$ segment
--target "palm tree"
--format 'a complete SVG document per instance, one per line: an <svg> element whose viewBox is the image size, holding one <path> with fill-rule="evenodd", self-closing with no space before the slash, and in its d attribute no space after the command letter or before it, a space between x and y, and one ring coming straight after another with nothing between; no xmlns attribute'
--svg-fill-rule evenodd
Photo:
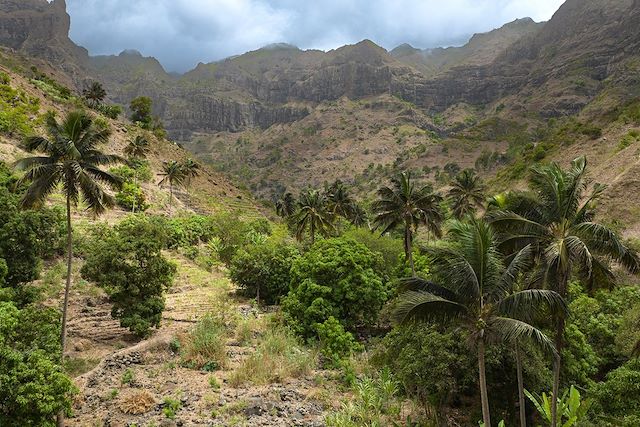
<svg viewBox="0 0 640 427"><path fill-rule="evenodd" d="M453 214L457 219L461 219L467 215L474 213L477 208L483 207L485 199L485 189L480 179L472 169L464 169L451 183L451 187L447 195L452 207Z"/></svg>
<svg viewBox="0 0 640 427"><path fill-rule="evenodd" d="M327 199L328 209L335 215L341 216L347 220L352 224L358 227L363 225L367 222L366 213L351 196L346 186L339 180L337 180L325 189L325 194Z"/></svg>
<svg viewBox="0 0 640 427"><path fill-rule="evenodd" d="M158 185L162 186L167 183L169 184L170 194L170 207L172 207L173 199L173 189L175 185L179 185L184 182L185 176L183 168L181 164L174 160L167 162L168 161L163 162L161 177L163 178L159 181Z"/></svg>
<svg viewBox="0 0 640 427"><path fill-rule="evenodd" d="M488 219L500 232L500 246L504 253L511 254L528 245L535 249L540 268L540 276L547 287L554 290L564 299L567 295L567 284L575 271L590 287L605 284L612 284L614 279L608 261L615 260L632 273L640 272L640 263L635 253L626 247L615 233L605 226L593 221L593 202L598 199L605 187L597 184L590 189L586 177L587 161L582 157L573 161L569 169L564 170L554 163L532 169L529 184L533 194L514 196L503 204L511 208L489 212ZM558 351L554 363L554 376L552 406L552 427L557 426L557 401L559 397L561 360L561 352L564 346L565 315L557 315L555 319L555 345Z"/></svg>
<svg viewBox="0 0 640 427"><path fill-rule="evenodd" d="M87 101L90 107L94 108L99 105L103 101L107 94L100 82L94 81L87 87L83 91L83 96Z"/></svg>
<svg viewBox="0 0 640 427"><path fill-rule="evenodd" d="M64 362L64 352L66 341L68 302L72 273L72 233L71 210L82 199L93 214L99 215L114 204L114 198L105 192L101 184L105 184L114 189L120 188L122 183L119 178L101 169L100 166L124 161L118 156L105 154L96 147L107 142L110 136L110 130L94 126L91 117L83 112L71 112L59 124L53 114L48 114L45 123L49 139L39 136L27 138L22 146L26 151L40 155L21 159L16 164L17 169L27 171L20 181L30 183L22 201L22 207L29 208L43 204L50 195L60 187L66 199L67 245L67 271L62 316L60 341L62 350L61 361ZM63 425L63 414L58 414L58 425Z"/></svg>
<svg viewBox="0 0 640 427"><path fill-rule="evenodd" d="M432 192L428 185L417 190L409 172L404 172L391 180L392 187L383 187L378 190L379 199L373 203L373 209L376 214L375 223L377 227L382 227L382 234L400 226L404 226L404 244L405 258L409 263L413 274L415 275L415 269L413 261L412 248L413 236L420 225L425 225L428 231L439 237L441 233L440 226L444 218L440 205L443 197Z"/></svg>
<svg viewBox="0 0 640 427"><path fill-rule="evenodd" d="M134 161L144 159L150 150L150 145L149 140L139 134L136 138L129 142L129 144L124 148L124 153L129 156L130 160ZM137 179L138 171L136 167L134 167L134 185L137 186ZM136 206L136 197L133 197L132 208L132 212L136 213L135 212Z"/></svg>
<svg viewBox="0 0 640 427"><path fill-rule="evenodd" d="M530 267L533 251L531 246L525 247L514 256L507 267L503 263L490 225L482 220L471 219L466 222L455 221L449 230L445 245L428 249L434 269L434 275L439 279L441 284L432 283L419 278L404 279L404 285L412 289L401 295L393 316L396 322L403 323L413 319L442 322L448 326L452 320L469 333L470 343L477 351L481 400L484 425L491 426L485 367L485 346L492 342L504 342L514 344L526 339L532 340L554 352L552 341L538 329L523 320L519 320L523 312L537 312L543 304L564 308L564 302L556 292L538 289L514 291L516 281L520 275Z"/></svg>
<svg viewBox="0 0 640 427"><path fill-rule="evenodd" d="M190 158L189 158L182 163L183 172L187 182L187 186L190 186L192 178L199 176L201 167L197 162Z"/></svg>
<svg viewBox="0 0 640 427"><path fill-rule="evenodd" d="M276 201L275 205L277 214L283 218L289 218L295 213L296 209L296 201L294 195L290 192L286 192L281 198Z"/></svg>
<svg viewBox="0 0 640 427"><path fill-rule="evenodd" d="M141 135L137 135L135 139L131 140L124 150L124 153L131 158L136 159L144 159L150 150L150 144L147 138Z"/></svg>
<svg viewBox="0 0 640 427"><path fill-rule="evenodd" d="M317 190L308 189L302 192L297 203L297 210L292 218L296 228L296 238L300 241L308 228L312 245L315 241L316 232L327 237L333 230L333 222L334 216L332 212L327 209L326 198L323 193Z"/></svg>

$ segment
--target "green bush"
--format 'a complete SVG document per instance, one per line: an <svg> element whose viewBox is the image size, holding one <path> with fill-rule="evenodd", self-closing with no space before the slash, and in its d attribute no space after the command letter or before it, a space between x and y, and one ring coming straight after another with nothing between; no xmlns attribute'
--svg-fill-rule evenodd
<svg viewBox="0 0 640 427"><path fill-rule="evenodd" d="M116 194L115 198L118 205L127 210L133 210L134 206L136 211L143 212L149 208L149 204L147 204L145 195L140 186L129 182L125 182L120 191Z"/></svg>
<svg viewBox="0 0 640 427"><path fill-rule="evenodd" d="M92 244L85 263L81 270L83 277L96 282L106 290L113 305L112 316L119 319L122 326L128 328L138 336L148 336L150 328L159 326L164 306L164 292L171 286L176 270L175 266L164 258L161 252L165 245L166 233L157 224L142 216L130 216L103 237Z"/></svg>
<svg viewBox="0 0 640 427"><path fill-rule="evenodd" d="M380 309L387 299L390 293L386 285L374 269L381 263L380 256L373 253L363 245L350 239L335 238L316 242L304 256L294 261L291 272L291 290L283 300L282 305L285 317L295 332L306 338L316 335L315 325L323 323L333 315L346 329L351 330L357 326L372 325L377 320Z"/></svg>
<svg viewBox="0 0 640 427"><path fill-rule="evenodd" d="M117 119L123 112L123 108L118 105L110 105L100 104L96 106L96 110L105 116L111 119Z"/></svg>
<svg viewBox="0 0 640 427"><path fill-rule="evenodd" d="M72 382L63 372L58 363L60 357L59 334L59 313L52 309L31 307L20 310L12 303L0 302L0 385L0 425L9 427L38 426L51 427L55 426L55 416L60 411L71 412L71 399L75 389Z"/></svg>
<svg viewBox="0 0 640 427"><path fill-rule="evenodd" d="M398 267L404 263L404 253L402 240L385 235L383 237L378 233L374 233L363 228L355 228L347 231L343 236L354 240L366 246L371 251L381 255L380 259L381 263L376 267L376 271L382 276L389 279L395 275Z"/></svg>
<svg viewBox="0 0 640 427"><path fill-rule="evenodd" d="M326 359L334 366L338 366L340 360L352 355L363 350L363 346L354 339L353 335L345 330L341 323L331 315L323 324L316 324L316 330L319 340L321 352Z"/></svg>
<svg viewBox="0 0 640 427"><path fill-rule="evenodd" d="M640 388L640 363L637 359L628 362L624 365L608 373L606 377L605 381L597 384L593 389L593 394L596 398L596 405L599 412L609 417L619 418L625 421L623 425L627 426L638 425L632 422L640 419Z"/></svg>
<svg viewBox="0 0 640 427"><path fill-rule="evenodd" d="M139 182L149 182L152 177L152 172L148 161L144 160L135 160L131 162L131 166L123 165L111 168L109 172L119 177L123 180L130 183Z"/></svg>
<svg viewBox="0 0 640 427"><path fill-rule="evenodd" d="M40 104L38 98L28 96L24 91L14 89L7 83L0 83L0 133L15 134L23 136L33 133L34 116L38 113Z"/></svg>
<svg viewBox="0 0 640 427"><path fill-rule="evenodd" d="M0 257L6 261L8 269L5 279L5 284L20 307L32 301L37 297L36 288L24 286L29 282L38 279L40 272L41 259L50 258L62 252L66 228L64 220L64 215L60 209L43 208L36 210L21 210L19 206L21 195L12 193L4 187L0 186Z"/></svg>
<svg viewBox="0 0 640 427"><path fill-rule="evenodd" d="M268 241L262 244L251 245L238 251L233 258L230 265L230 276L233 281L240 286L242 294L248 297L255 297L260 301L270 305L278 303L281 297L287 294L289 289L291 265L299 256L299 251L295 246L282 242Z"/></svg>

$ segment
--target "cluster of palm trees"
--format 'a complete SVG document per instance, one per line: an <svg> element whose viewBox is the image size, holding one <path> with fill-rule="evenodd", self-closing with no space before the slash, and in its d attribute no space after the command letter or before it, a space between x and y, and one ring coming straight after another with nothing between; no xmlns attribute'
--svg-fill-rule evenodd
<svg viewBox="0 0 640 427"><path fill-rule="evenodd" d="M169 206L172 207L173 201L174 186L185 185L189 187L193 178L199 176L201 167L197 162L190 158L189 158L182 162L179 162L175 160L163 162L161 175L162 179L158 183L159 187L168 184L170 192Z"/></svg>
<svg viewBox="0 0 640 427"><path fill-rule="evenodd" d="M323 190L307 189L302 191L297 199L291 192L284 193L280 199L276 201L276 213L285 219L294 227L297 240L302 240L307 232L313 245L316 235L328 236L334 233L337 218L342 218L357 226L367 225L367 216L365 211L353 198L346 187L341 181L337 180Z"/></svg>
<svg viewBox="0 0 640 427"><path fill-rule="evenodd" d="M484 361L485 344L492 342L501 342L513 346L517 364L521 426L526 426L520 345L526 338L540 345L553 355L553 397L551 403L552 426L556 427L561 417L557 410L567 308L566 303L568 282L577 277L591 288L611 285L614 279L611 263L615 262L632 273L640 271L640 262L636 254L625 246L615 233L603 225L594 222L594 203L602 193L603 187L599 185L590 186L585 176L587 164L585 158L578 158L567 171L554 164L533 168L529 180L530 192L505 194L492 200L482 218L471 214L463 202L452 205L468 215L464 221L455 220L449 227L443 243L426 249L431 259L436 284L415 277L404 280L406 292L402 294L394 316L398 322L422 319L450 324L454 322L468 331L470 340L478 355L479 378L484 426L491 425ZM388 193L378 204L386 208L383 218L392 218L398 224L403 217L407 229L418 222L426 224L431 205L423 192L407 188L408 184L401 179L394 182L404 190L402 194L415 196L398 200ZM531 324L537 322L549 326L553 331L553 340ZM480 200L467 191L464 196L477 205ZM466 176L461 181L471 183Z"/></svg>

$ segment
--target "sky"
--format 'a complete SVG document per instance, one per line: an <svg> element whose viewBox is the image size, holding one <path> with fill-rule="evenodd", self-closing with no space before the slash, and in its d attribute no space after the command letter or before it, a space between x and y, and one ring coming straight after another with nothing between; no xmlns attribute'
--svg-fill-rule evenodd
<svg viewBox="0 0 640 427"><path fill-rule="evenodd" d="M146 56L155 56L168 71L183 72L193 68L198 62L211 62L259 48L272 43L289 43L304 49L318 49L327 50L369 39L388 49L407 42L418 48L463 45L474 33L489 31L517 18L530 17L538 22L548 20L565 0L67 0L68 11L71 16L71 38L77 43L87 48L92 55L117 54L126 49L136 49Z"/></svg>

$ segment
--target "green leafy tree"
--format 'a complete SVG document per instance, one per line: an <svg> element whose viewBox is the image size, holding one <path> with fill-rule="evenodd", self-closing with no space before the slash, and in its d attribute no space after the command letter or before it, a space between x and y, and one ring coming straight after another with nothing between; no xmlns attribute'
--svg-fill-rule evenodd
<svg viewBox="0 0 640 427"><path fill-rule="evenodd" d="M447 197L450 202L454 217L461 219L468 215L474 214L476 210L483 207L485 199L485 188L480 179L472 169L466 169L459 173L451 183L451 187L448 192Z"/></svg>
<svg viewBox="0 0 640 427"><path fill-rule="evenodd" d="M373 209L376 214L375 223L377 227L382 229L383 234L395 228L404 227L404 244L405 258L408 262L414 275L415 273L412 250L413 238L419 226L424 225L428 231L439 237L441 233L440 227L444 216L439 204L443 201L441 196L432 192L429 186L417 188L409 173L405 172L392 179L392 187L385 186L378 190L378 200L374 202Z"/></svg>
<svg viewBox="0 0 640 427"><path fill-rule="evenodd" d="M42 205L59 186L66 199L67 235L67 270L61 329L61 348L64 353L66 337L66 324L69 293L71 285L73 252L72 237L71 210L82 199L92 213L98 216L114 204L114 198L103 190L102 183L118 190L123 182L119 179L99 167L123 161L119 156L106 154L98 149L99 145L108 142L111 132L107 129L96 129L90 116L83 112L71 112L60 124L51 113L46 117L46 127L50 138L38 136L27 138L23 146L26 151L38 153L42 155L21 159L16 164L16 168L27 171L20 182L30 183L22 201L22 206L26 208Z"/></svg>
<svg viewBox="0 0 640 427"><path fill-rule="evenodd" d="M251 245L238 251L231 261L230 270L230 277L241 289L243 294L250 297L255 297L258 302L262 301L267 304L277 304L282 296L286 295L289 289L291 267L300 254L295 246L282 242L267 241L267 243Z"/></svg>
<svg viewBox="0 0 640 427"><path fill-rule="evenodd" d="M173 190L176 185L180 185L184 183L185 178L185 174L181 164L174 160L167 162L163 162L161 177L163 178L159 181L158 185L162 186L168 183L170 191L170 207L172 207L173 201Z"/></svg>
<svg viewBox="0 0 640 427"><path fill-rule="evenodd" d="M99 106L105 98L107 94L101 83L94 81L89 84L83 91L83 96L87 102L90 107L95 108Z"/></svg>
<svg viewBox="0 0 640 427"><path fill-rule="evenodd" d="M324 236L329 236L334 229L334 214L328 209L326 197L323 193L317 190L308 189L302 192L297 203L297 209L292 219L296 229L296 238L301 241L306 231L308 230L312 246L315 242L316 232Z"/></svg>
<svg viewBox="0 0 640 427"><path fill-rule="evenodd" d="M152 125L153 120L152 113L152 102L151 98L144 96L140 96L132 100L130 104L130 109L132 113L131 120L135 123L139 123L142 127L146 129L150 129Z"/></svg>
<svg viewBox="0 0 640 427"><path fill-rule="evenodd" d="M151 327L159 327L164 307L164 292L171 286L177 267L163 257L161 250L166 246L166 233L158 224L144 217L133 217L118 224L113 232L101 237L94 242L81 271L83 277L96 282L106 290L113 305L112 316L120 320L120 324L139 336L147 336Z"/></svg>
<svg viewBox="0 0 640 427"><path fill-rule="evenodd" d="M501 249L506 253L515 253L521 248L529 246L535 249L544 283L566 300L569 281L575 272L590 288L610 284L615 280L607 260L612 259L618 262L629 271L635 273L640 270L640 263L635 253L626 247L617 235L609 228L593 221L593 204L601 195L605 187L595 184L590 191L586 176L587 162L583 156L573 161L569 170L564 170L555 163L532 168L528 184L533 192L530 196L520 195L504 202L509 209L490 212L489 219L501 233ZM558 312L555 321L555 345L558 350L554 366L553 396L559 397L561 364L561 356L564 345L565 317ZM552 398L552 427L556 427L557 398Z"/></svg>
<svg viewBox="0 0 640 427"><path fill-rule="evenodd" d="M564 302L557 293L548 290L532 289L512 292L518 276L529 268L533 251L529 245L515 255L509 265L505 266L498 251L494 235L489 225L483 221L473 219L467 222L456 222L449 229L445 246L430 248L428 252L432 259L435 275L441 285L418 278L405 279L405 285L414 288L401 295L394 312L394 318L399 324L414 319L436 321L448 326L453 322L468 331L471 342L477 350L480 390L484 425L491 426L485 367L485 346L492 341L505 342L513 345L524 339L530 339L553 351L553 342L539 330L525 321L516 319L524 317L524 313L534 313L539 311L542 303L564 308Z"/></svg>
<svg viewBox="0 0 640 427"><path fill-rule="evenodd" d="M69 413L71 409L71 399L75 389L72 382L62 371L59 361L60 347L59 336L60 322L59 313L54 309L32 306L20 309L10 302L0 302L0 385L0 425L10 427L50 427L55 425L54 420L59 411Z"/></svg>
<svg viewBox="0 0 640 427"><path fill-rule="evenodd" d="M350 239L334 238L317 242L306 254L294 262L291 271L291 291L282 301L283 310L288 321L297 333L307 338L314 337L316 333L316 324L322 324L332 316L339 321L349 331L359 325L370 325L374 323L382 306L391 294L382 279L374 270L380 262L379 255L373 253L364 246Z"/></svg>

